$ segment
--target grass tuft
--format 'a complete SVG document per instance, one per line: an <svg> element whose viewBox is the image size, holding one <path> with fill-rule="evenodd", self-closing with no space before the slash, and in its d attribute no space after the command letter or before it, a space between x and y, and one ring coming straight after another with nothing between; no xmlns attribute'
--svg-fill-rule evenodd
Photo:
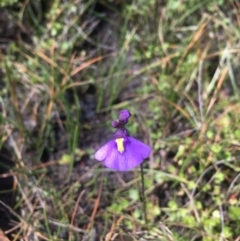
<svg viewBox="0 0 240 241"><path fill-rule="evenodd" d="M65 1L55 0L50 3L44 0L38 2L14 0L0 2L1 13L0 19L4 24L0 26L0 185L0 225L10 240L79 240L110 241L114 240L193 241L238 241L240 233L240 196L239 139L240 135L239 72L240 53L239 48L239 24L240 14L238 1L207 0L201 1L183 1L177 0L163 1L151 0L115 1L77 0ZM102 167L93 157L94 151L111 138L110 122L119 110L127 107L132 114L128 132L152 146L153 150L150 159L143 166L146 214L142 210L141 174L139 169L124 173L114 172Z"/></svg>

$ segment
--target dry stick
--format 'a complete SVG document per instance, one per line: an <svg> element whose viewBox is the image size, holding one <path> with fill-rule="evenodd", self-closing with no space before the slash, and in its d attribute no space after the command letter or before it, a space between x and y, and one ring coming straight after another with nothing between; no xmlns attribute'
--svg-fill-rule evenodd
<svg viewBox="0 0 240 241"><path fill-rule="evenodd" d="M198 98L199 106L201 121L201 125L202 125L204 118L203 109L203 105L202 90L202 75L203 65L203 61L201 60L200 59L199 68L197 81L198 87Z"/></svg>
<svg viewBox="0 0 240 241"><path fill-rule="evenodd" d="M75 205L74 208L73 213L71 219L70 227L69 232L69 236L72 237L72 227L74 226L74 222L77 211L79 204L80 201L85 192L85 190L83 190L79 195Z"/></svg>
<svg viewBox="0 0 240 241"><path fill-rule="evenodd" d="M146 202L145 195L144 191L145 191L144 181L143 166L141 163L140 167L141 165L141 192L143 207L144 218L145 224L147 224L147 220L146 207Z"/></svg>
<svg viewBox="0 0 240 241"><path fill-rule="evenodd" d="M107 235L106 234L105 241L111 241L112 238L114 234L114 231L116 227L115 217L113 217L113 220L110 231Z"/></svg>
<svg viewBox="0 0 240 241"><path fill-rule="evenodd" d="M99 206L101 196L102 192L103 178L103 171L101 174L100 187L98 193L98 194L95 205L94 204L94 208L91 215L90 220L87 226L87 230L89 230L91 227L95 217L97 210Z"/></svg>

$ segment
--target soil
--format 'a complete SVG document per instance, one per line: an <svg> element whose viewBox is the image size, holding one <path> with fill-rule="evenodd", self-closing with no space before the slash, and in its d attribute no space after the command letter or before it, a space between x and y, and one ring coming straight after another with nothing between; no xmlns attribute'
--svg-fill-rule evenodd
<svg viewBox="0 0 240 241"><path fill-rule="evenodd" d="M14 163L12 160L11 152L5 147L2 147L0 151L0 203L0 228L4 231L6 231L13 227L11 225L11 220L17 219L11 213L8 209L13 209L14 206L16 201L15 199L16 195L16 188L14 191L14 180L12 176L6 176L3 174L9 173L12 168L14 167Z"/></svg>
<svg viewBox="0 0 240 241"><path fill-rule="evenodd" d="M83 190L86 194L82 199L80 203L84 210L84 214L90 218L94 207L94 203L88 204L87 193L91 193L91 187L84 186L94 177L94 173L90 170L99 164L86 153L75 161L73 170L70 179L66 178L69 172L69 165L47 165L54 160L59 160L63 154L67 152L67 138L61 127L56 120L52 119L51 123L55 138L55 143L52 147L50 140L46 142L46 145L42 152L41 159L42 164L47 166L47 179L51 180L52 185L59 191L71 185L71 183L80 182L82 187L78 190L80 194ZM108 112L101 114L96 114L96 89L94 85L89 85L88 89L83 92L79 92L79 98L81 105L80 120L83 126L80 132L78 147L81 151L87 148L97 149L112 137L112 133L110 129L105 127L98 128L99 124L109 123L111 119ZM12 147L10 142L6 141L0 150L0 228L4 232L9 230L14 227L19 220L16 215L24 213L24 209L14 210L15 214L11 213L17 202L16 198L17 194L16 181L11 175L6 176L6 173L10 173L16 166L15 158L12 154ZM102 191L106 194L101 199L99 205L99 212L95 221L96 224L94 229L96 240L98 240L98 235L104 228L104 224L101 216L104 209L110 205L112 199L110 193L117 189L122 187L124 183L132 180L134 176L133 172L120 173L110 172L103 174L108 181L104 186ZM17 43L19 41L25 40L29 42L30 33L24 28L15 23L12 19L8 18L7 12L1 9L2 13L0 17L0 22L5 24L0 24L0 47L2 52L6 53L9 45L13 42ZM115 29L108 29L110 25L99 23L99 28L91 34L104 35L107 29L112 33L106 44L112 49L116 48L117 35ZM30 169L35 165L34 158L39 150L35 150L29 142L21 154L24 158L25 165ZM121 95L115 100L115 104L128 99L133 95L134 91L140 84L139 80L135 80L130 85L126 87ZM109 15L109 17L116 17L102 6L97 5L96 7L100 13L104 13ZM73 95L71 91L66 91L66 97L70 102L74 100ZM68 231L63 229L60 236L64 239L68 239ZM87 223L84 221L77 226L80 228L86 228ZM29 241L35 238L34 234L30 232L28 235ZM2 82L3 74L0 79L0 86L4 89L4 80ZM37 128L34 123L33 134L38 135ZM30 175L31 181L37 182L37 177ZM53 224L51 227L53 233L57 230ZM26 181L21 180L23 186L28 185ZM59 118L64 122L65 118L64 114ZM13 233L9 233L9 238L11 241ZM84 49L88 47L89 43L85 43ZM18 139L18 132L14 131L16 135L16 139ZM100 175L96 180L103 179ZM23 121L28 124L28 119ZM13 232L18 232L18 228ZM133 67L138 69L138 66Z"/></svg>

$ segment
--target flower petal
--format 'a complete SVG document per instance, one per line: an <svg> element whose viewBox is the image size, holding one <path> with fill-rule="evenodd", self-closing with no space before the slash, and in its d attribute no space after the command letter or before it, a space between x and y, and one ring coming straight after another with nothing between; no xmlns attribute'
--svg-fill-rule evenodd
<svg viewBox="0 0 240 241"><path fill-rule="evenodd" d="M122 153L119 152L116 147L109 151L104 161L104 165L109 168L114 170L121 171L127 171L133 169L138 166L143 162L145 158L149 157L149 156L151 152L151 148L147 145L131 137L129 137L125 144L125 151Z"/></svg>
<svg viewBox="0 0 240 241"><path fill-rule="evenodd" d="M110 141L100 148L95 154L95 159L97 159L99 161L104 161L106 158L111 152L114 148L116 149L115 145L117 145L114 142L114 140L112 140Z"/></svg>
<svg viewBox="0 0 240 241"><path fill-rule="evenodd" d="M129 140L129 146L132 150L132 152L137 153L144 159L148 158L150 156L151 150L150 146L149 146L134 138L130 137L128 138Z"/></svg>
<svg viewBox="0 0 240 241"><path fill-rule="evenodd" d="M104 165L109 168L115 170L120 170L119 166L120 160L119 160L122 154L119 152L118 151L116 147L114 148L110 151L106 157L106 159L104 161Z"/></svg>
<svg viewBox="0 0 240 241"><path fill-rule="evenodd" d="M137 153L131 147L130 142L127 144L129 144L126 148L126 150L121 156L119 159L119 170L122 171L127 171L133 169L138 166L142 163L144 159Z"/></svg>

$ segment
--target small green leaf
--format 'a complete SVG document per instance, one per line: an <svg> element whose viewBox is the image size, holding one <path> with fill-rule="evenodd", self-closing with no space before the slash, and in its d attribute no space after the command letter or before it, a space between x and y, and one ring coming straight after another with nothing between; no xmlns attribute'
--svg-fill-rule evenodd
<svg viewBox="0 0 240 241"><path fill-rule="evenodd" d="M130 199L135 201L139 200L139 194L138 190L134 189L130 189L129 191L129 195Z"/></svg>
<svg viewBox="0 0 240 241"><path fill-rule="evenodd" d="M62 165L68 164L73 162L73 158L72 155L66 154L64 154L58 162L61 166Z"/></svg>
<svg viewBox="0 0 240 241"><path fill-rule="evenodd" d="M240 207L232 206L230 206L229 209L229 216L232 220L237 221L239 221L240 224L240 217L239 219L240 215Z"/></svg>

